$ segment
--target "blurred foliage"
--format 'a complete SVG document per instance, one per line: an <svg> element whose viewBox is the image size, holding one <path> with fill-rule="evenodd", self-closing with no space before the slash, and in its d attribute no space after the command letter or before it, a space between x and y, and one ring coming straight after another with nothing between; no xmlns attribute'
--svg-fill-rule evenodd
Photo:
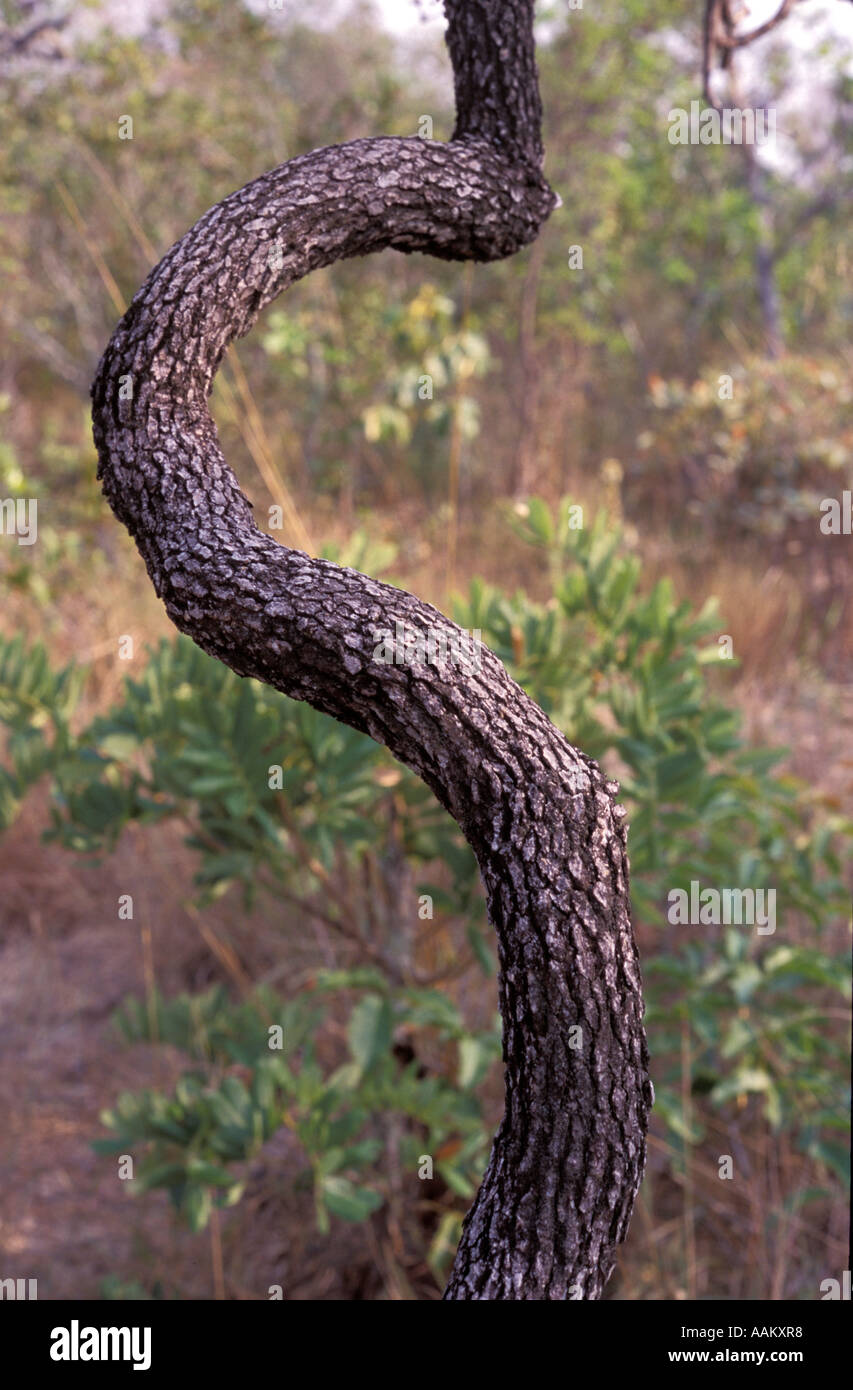
<svg viewBox="0 0 853 1390"><path fill-rule="evenodd" d="M838 357L790 357L776 362L746 363L732 377L707 370L695 382L654 377L649 382L652 411L648 428L637 439L637 454L626 485L627 494L643 492L650 478L668 482L669 506L678 505L706 535L749 533L768 540L793 538L817 529L821 500L853 487L853 389L848 371Z"/></svg>
<svg viewBox="0 0 853 1390"><path fill-rule="evenodd" d="M0 726L4 728L7 766L0 767L0 830L7 828L16 818L25 794L45 773L65 759L76 757L76 748L70 732L69 721L80 695L85 672L70 666L58 671L53 670L45 647L40 643L27 644L21 636L10 639L0 638Z"/></svg>
<svg viewBox="0 0 853 1390"><path fill-rule="evenodd" d="M85 536L96 506L100 508L99 494L86 477L94 450L75 443L62 443L56 436L55 421L48 415L41 435L39 469L25 472L18 449L10 438L0 439L0 499L26 503L33 499L38 507L34 532L38 544L19 545L4 537L5 562L0 569L0 583L10 595L24 595L47 609L83 566L97 573L101 560L87 552ZM11 435L12 402L9 395L0 395L0 429ZM79 419L88 428L87 412L79 410Z"/></svg>
<svg viewBox="0 0 853 1390"><path fill-rule="evenodd" d="M461 389L466 381L485 374L489 363L487 343L479 333L454 327L455 303L429 282L424 282L406 305L391 303L377 290L362 304L344 339L339 321L318 305L292 315L283 310L272 311L261 342L267 354L281 368L284 379L302 380L306 404L317 422L313 435L322 454L345 458L351 486L362 481L357 465L353 474L353 454L360 422L364 440L371 446L371 470L384 472L399 462L400 448L405 447L406 467L399 478L410 490L420 481L429 496L444 482L443 458L436 444L456 426L465 440L475 439L480 426L477 403Z"/></svg>
<svg viewBox="0 0 853 1390"><path fill-rule="evenodd" d="M750 375L758 411L764 330L755 264L763 224L739 148L669 144L666 112L697 96L699 14L693 0L605 1L582 11L544 6L539 50L548 175L563 200L533 251L483 271L459 269L432 261L424 284L423 259L388 253L316 272L264 315L260 332L244 347L253 394L283 441L292 484L388 504L401 495L435 497L454 424L459 430L468 488L480 497L517 490L519 449L533 424L527 402L536 379L536 413L557 441L541 484L562 492L566 470L611 455L627 458L646 423L646 380L682 376ZM7 68L8 101L0 113L0 264L5 272L2 332L18 363L17 389L40 410L23 412L16 435L38 461L29 473L40 493L56 476L45 446L70 450L71 477L91 480L91 446L77 409L119 312L152 265L204 210L250 177L305 149L376 133L415 135L423 112L432 115L436 139L452 130L447 87L434 76L446 63L438 36L414 36L396 50L368 5L356 4L329 33L273 12L174 1L136 38L94 25L66 62ZM769 165L763 175L775 230L774 268L789 344L804 356L803 379L813 358L846 352L853 306L847 269L853 251L843 178L852 145L846 54L841 44L836 55L821 54L827 126L823 159L813 153L814 132L787 115L785 172ZM786 452L787 424L769 407L761 440L751 428L738 446L745 478ZM227 395L228 365L213 397L229 455L244 470L251 427ZM818 437L832 450L849 426L849 403L829 387ZM635 475L637 506L669 492L664 476L649 468ZM716 479L720 449L700 438L681 468L691 478L694 458ZM133 139L118 138L122 115L133 117ZM782 95L790 75L778 63L772 78ZM433 399L416 394L424 375L433 378ZM583 269L568 266L572 245L583 250Z"/></svg>

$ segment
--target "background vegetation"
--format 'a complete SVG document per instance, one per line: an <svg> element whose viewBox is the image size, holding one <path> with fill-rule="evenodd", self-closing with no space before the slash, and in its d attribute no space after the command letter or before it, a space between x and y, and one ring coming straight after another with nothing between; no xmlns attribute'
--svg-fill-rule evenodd
<svg viewBox="0 0 853 1390"><path fill-rule="evenodd" d="M218 374L213 403L227 456L274 535L412 589L476 629L567 735L620 780L629 816L634 913L643 957L655 1102L646 1181L610 1298L809 1298L844 1266L848 1177L850 740L850 538L821 532L819 502L853 487L849 59L821 48L817 2L794 49L781 31L762 51L753 101L777 95L786 118L780 160L755 168L736 147L670 145L666 112L697 98L699 11L685 0L607 4L581 11L542 6L541 64L549 177L564 201L535 246L503 266L461 267L388 253L315 274L271 308ZM370 741L214 663L169 628L133 548L99 496L88 418L87 385L115 321L151 265L206 207L256 174L305 148L376 133L415 134L425 113L441 139L453 128L446 60L432 29L392 42L368 5L354 5L321 34L290 13L170 0L136 38L102 25L103 9L3 62L11 98L0 115L0 256L4 273L0 498L38 499L39 544L0 535L0 820L4 1177L0 1207L1 1274L39 1278L40 1297L267 1298L438 1298L502 1106L493 950L476 868L465 842L425 788ZM690 884L777 889L777 933L670 925L666 894ZM799 117L790 93L818 58L823 83L810 120ZM767 260L783 341L767 313ZM134 1182L117 1179L122 1154L134 1156ZM720 1155L733 1156L733 1180L719 1179Z"/></svg>

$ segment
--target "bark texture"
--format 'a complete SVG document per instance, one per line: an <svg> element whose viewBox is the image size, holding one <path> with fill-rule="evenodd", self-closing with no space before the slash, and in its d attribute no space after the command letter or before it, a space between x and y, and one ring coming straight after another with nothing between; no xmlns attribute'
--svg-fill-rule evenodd
<svg viewBox="0 0 853 1390"><path fill-rule="evenodd" d="M361 140L296 157L232 194L207 212L151 272L107 346L93 385L93 422L104 494L137 543L155 587L176 626L241 675L255 677L374 737L422 777L458 823L477 854L498 939L507 1105L480 1191L466 1220L446 1299L599 1298L625 1233L644 1164L649 1087L639 968L630 920L624 813L595 763L573 748L485 647L476 671L458 664L384 665L373 660L377 629L456 630L438 611L403 591L281 545L260 531L221 451L207 404L213 376L230 340L248 332L260 310L292 282L317 267L389 247L452 259L488 261L511 255L534 239L557 200L542 176L541 113L534 56L532 0L447 0L448 42L456 79L458 123L450 143L389 137Z"/></svg>

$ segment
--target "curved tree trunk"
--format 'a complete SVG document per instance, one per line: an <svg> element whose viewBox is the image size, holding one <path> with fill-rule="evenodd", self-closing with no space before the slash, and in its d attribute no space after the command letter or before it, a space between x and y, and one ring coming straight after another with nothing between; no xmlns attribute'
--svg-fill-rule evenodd
<svg viewBox="0 0 853 1390"><path fill-rule="evenodd" d="M456 664L386 665L374 661L377 628L457 631L446 618L410 594L282 546L261 531L221 452L207 402L214 373L230 340L249 331L259 311L289 284L319 266L389 247L452 259L494 260L528 245L557 202L542 175L541 117L532 32L532 0L446 0L459 121L450 143L392 137L361 140L296 157L226 198L204 215L153 270L118 327L101 361L92 390L94 431L105 495L136 541L156 589L176 626L241 675L255 677L370 735L422 777L460 826L477 855L498 937L507 1105L482 1186L466 1222L447 1292L448 1299L597 1299L612 1268L642 1175L649 1089L639 970L629 915L625 814L596 765L569 744L485 648L477 671Z"/></svg>

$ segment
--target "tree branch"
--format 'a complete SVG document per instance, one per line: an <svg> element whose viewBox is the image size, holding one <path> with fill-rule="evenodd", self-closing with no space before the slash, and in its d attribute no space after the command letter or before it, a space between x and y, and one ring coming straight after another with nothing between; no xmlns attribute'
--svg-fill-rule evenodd
<svg viewBox="0 0 853 1390"><path fill-rule="evenodd" d="M26 52L42 34L49 32L59 32L68 24L70 16L66 15L52 18L45 18L33 23L27 28L14 32L9 28L0 34L0 58Z"/></svg>
<svg viewBox="0 0 853 1390"><path fill-rule="evenodd" d="M737 33L737 26L744 11L737 11L731 0L705 0L703 23L703 59L702 63L703 93L710 106L717 110L723 109L711 91L711 75L716 58L721 69L727 68L732 54L735 50L748 46L774 29L785 20L798 0L783 0L778 9L770 18L754 29L745 33Z"/></svg>
<svg viewBox="0 0 853 1390"><path fill-rule="evenodd" d="M498 939L507 1105L481 1189L467 1218L446 1296L453 1299L597 1299L613 1266L615 1244L624 1237L644 1163L649 1088L639 969L629 915L625 814L595 763L573 748L485 647L475 670L453 661L388 666L375 659L379 629L460 635L446 617L408 593L281 545L260 531L223 455L207 402L215 372L231 340L248 332L261 309L294 281L321 266L390 247L455 260L491 261L513 254L533 240L557 201L541 173L540 103L534 62L532 0L447 0L448 43L456 81L459 123L450 143L380 136L302 154L252 182L208 211L152 271L113 335L93 383L93 424L103 491L136 541L154 585L175 625L241 675L257 678L380 740L427 783L460 826L477 854Z"/></svg>

